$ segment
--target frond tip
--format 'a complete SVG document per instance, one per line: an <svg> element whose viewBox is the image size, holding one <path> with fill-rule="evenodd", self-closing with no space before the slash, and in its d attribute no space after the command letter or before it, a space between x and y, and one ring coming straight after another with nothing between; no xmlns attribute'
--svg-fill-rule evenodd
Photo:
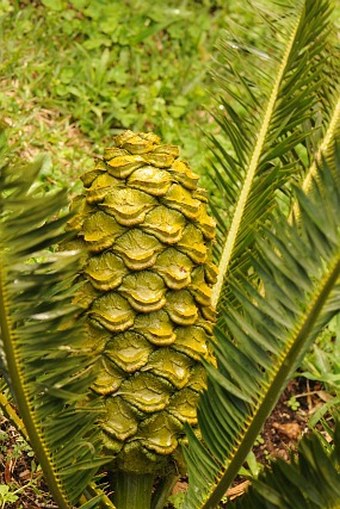
<svg viewBox="0 0 340 509"><path fill-rule="evenodd" d="M218 329L215 350L218 368L208 367L208 388L203 394L199 408L199 423L204 441L199 442L191 432L189 436L189 447L184 451L188 462L190 483L185 509L214 508L236 475L252 445L282 391L310 344L324 326L340 310L340 231L338 219L340 215L340 150L334 155L335 163L330 165L324 160L308 197L301 191L296 191L300 209L300 223L295 222L291 225L281 216L276 222L275 232L265 231L267 239L259 242L259 257L252 262L263 284L264 291L259 291L257 285L249 283L243 275L235 274L230 280L231 290L238 309L226 306L222 311L227 329Z"/></svg>
<svg viewBox="0 0 340 509"><path fill-rule="evenodd" d="M335 466L340 460L340 423L338 422L334 439L334 446L328 451L324 448L319 435L315 432L304 436L300 443L297 457L293 457L290 465L282 460L278 460L272 464L271 469L267 468L253 484L247 494L241 497L234 503L230 504L230 509L255 509L260 508L295 509L316 509L335 508L339 507L340 493L340 473ZM332 455L338 456L333 460Z"/></svg>
<svg viewBox="0 0 340 509"><path fill-rule="evenodd" d="M15 168L3 167L0 174L0 325L7 375L30 441L44 472L49 487L60 509L68 509L74 505L103 461L98 454L100 447L95 423L100 412L87 401L88 389L93 379L91 372L91 361L83 345L84 337L81 323L76 323L76 311L72 303L72 286L78 266L78 257L75 252L53 253L50 249L65 236L64 229L67 217L58 218L60 211L66 204L65 192L60 192L48 197L33 184L42 164L37 163Z"/></svg>

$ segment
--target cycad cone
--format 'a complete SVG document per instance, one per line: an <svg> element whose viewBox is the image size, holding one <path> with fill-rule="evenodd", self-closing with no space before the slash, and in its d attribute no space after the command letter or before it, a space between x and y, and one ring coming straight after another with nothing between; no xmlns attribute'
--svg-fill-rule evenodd
<svg viewBox="0 0 340 509"><path fill-rule="evenodd" d="M75 202L78 212L69 227L78 231L78 243L85 244L86 259L81 277L85 279L78 296L78 302L87 315L89 347L98 358L95 372L96 380L92 387L93 392L102 398L105 410L101 423L104 445L114 457L117 469L140 474L160 472L178 453L178 444L183 438L183 423L195 424L198 397L206 382L201 359L209 357L207 343L212 332L214 313L210 301L211 287L216 279L216 269L211 260L211 245L214 238L215 223L207 214L206 194L197 185L198 178L183 161L178 159L178 148L171 145L161 145L158 136L151 134L137 134L128 130L114 139L115 146L106 150L102 161L82 178L87 193Z"/></svg>

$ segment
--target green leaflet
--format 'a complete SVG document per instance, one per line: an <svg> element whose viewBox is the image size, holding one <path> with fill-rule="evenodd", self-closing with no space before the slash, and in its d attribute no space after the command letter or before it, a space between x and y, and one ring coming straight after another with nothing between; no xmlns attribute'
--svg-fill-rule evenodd
<svg viewBox="0 0 340 509"><path fill-rule="evenodd" d="M323 135L320 140L317 152L316 152L315 157L309 167L302 184L302 189L307 192L312 182L313 178L317 178L317 165L320 161L322 156L327 157L329 154L329 164L332 164L332 152L334 139L338 139L340 132L340 91L339 78L335 77L334 84L335 91L330 96L331 102L331 106L329 110L329 118ZM291 218L293 213L297 216L300 212L296 204L291 211Z"/></svg>
<svg viewBox="0 0 340 509"><path fill-rule="evenodd" d="M298 457L293 457L290 465L280 459L273 463L270 469L266 469L253 484L248 493L240 498L234 503L229 504L231 509L290 509L294 506L294 509L338 509L340 499L340 472L336 467L340 461L340 425L338 421L334 439L334 445L329 452L323 445L320 434L315 433L304 436L299 445Z"/></svg>
<svg viewBox="0 0 340 509"><path fill-rule="evenodd" d="M221 128L221 134L212 140L212 151L216 181L222 197L216 212L219 234L219 270L218 281L213 291L212 302L219 310L224 300L229 298L227 280L232 272L243 266L244 274L249 266L247 249L254 245L258 227L268 220L278 197L283 189L289 195L290 183L300 181L307 170L314 152L331 144L336 132L335 125L338 121L337 102L339 98L339 78L333 70L329 38L331 4L329 0L300 0L296 2L285 2L289 5L282 12L282 19L276 18L272 21L272 27L284 43L278 48L277 38L270 39L267 50L248 57L236 35L232 34L230 43L226 40L221 43L220 53L221 65L216 67L215 73L221 87L220 109L216 119ZM223 311L219 317L223 322Z"/></svg>
<svg viewBox="0 0 340 509"><path fill-rule="evenodd" d="M65 509L72 507L77 501L103 460L98 454L100 447L95 423L99 415L98 409L86 401L88 388L92 382L91 365L93 361L82 346L83 337L82 324L75 321L76 309L72 304L72 285L78 266L78 258L75 252L54 253L49 249L65 236L63 229L67 218L56 218L66 201L63 191L52 196L43 196L39 188L31 187L41 167L41 160L33 164L14 168L2 166L0 177L0 320L3 351L7 376L31 443L42 467L50 489L60 508Z"/></svg>
<svg viewBox="0 0 340 509"><path fill-rule="evenodd" d="M218 329L215 350L219 372L218 376L210 373L208 379L208 389L202 396L198 413L203 442L199 442L189 431L189 446L185 452L189 470L190 486L184 505L185 509L214 508L236 475L264 422L305 351L323 327L340 308L340 231L338 219L340 215L340 153L338 149L330 167L325 160L308 196L297 190L297 197L300 209L299 223L289 224L282 216L277 218L274 232L266 231L267 240L258 241L258 259L253 259L253 264L264 285L259 292L257 285L249 283L242 274L235 274L228 280L236 309L224 307L227 330Z"/></svg>
<svg viewBox="0 0 340 509"><path fill-rule="evenodd" d="M218 224L220 243L217 252L220 261L218 281L213 291L213 302L219 310L216 347L218 372L209 366L208 388L201 399L198 416L203 438L201 444L191 433L186 455L189 466L190 488L183 507L187 509L214 508L235 476L285 383L308 345L339 305L334 287L339 268L337 249L339 238L335 218L339 216L338 177L334 167L334 157L326 158L331 168L324 168L320 190L315 190L312 199L315 214L300 193L299 200L302 211L302 235L297 225L290 227L273 215L279 197L286 211L290 198L291 178L300 181L304 174L313 175L314 149L319 160L321 148L329 151L338 130L339 79L333 74L329 32L330 1L324 0L302 0L291 4L291 12L280 21L276 19L272 26L279 31L286 46L269 54L263 53L254 65L242 52L242 45L237 39L222 48L221 56L227 58L217 77L226 96L220 103L223 108L217 119L221 127L221 136L212 140L217 180L224 197L223 212L220 204L213 206ZM264 232L271 239L262 245L254 241L264 234L262 226L267 221L275 227L274 235ZM230 152L222 137L227 136L233 148ZM263 286L259 292L257 282L260 276ZM282 189L289 198L282 200Z"/></svg>

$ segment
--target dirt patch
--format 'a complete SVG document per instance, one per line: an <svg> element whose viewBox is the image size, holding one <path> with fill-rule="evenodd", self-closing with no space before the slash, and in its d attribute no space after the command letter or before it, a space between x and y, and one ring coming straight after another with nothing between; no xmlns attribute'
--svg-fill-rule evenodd
<svg viewBox="0 0 340 509"><path fill-rule="evenodd" d="M6 418L0 415L0 489L3 484L0 494L0 503L4 500L6 509L58 509L58 506L54 503L43 478L42 472L36 461L33 453L30 447Z"/></svg>

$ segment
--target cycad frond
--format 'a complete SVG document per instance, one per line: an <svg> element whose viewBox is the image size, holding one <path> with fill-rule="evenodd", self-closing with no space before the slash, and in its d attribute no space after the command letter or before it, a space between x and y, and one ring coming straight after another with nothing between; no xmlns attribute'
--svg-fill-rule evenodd
<svg viewBox="0 0 340 509"><path fill-rule="evenodd" d="M290 464L280 460L273 463L270 469L266 469L253 484L248 493L240 498L234 503L230 503L230 509L292 509L335 509L339 507L340 495L340 473L336 466L340 464L340 424L338 423L334 437L334 446L330 452L325 449L317 433L304 436L300 443L298 456L293 458Z"/></svg>
<svg viewBox="0 0 340 509"><path fill-rule="evenodd" d="M259 258L253 261L257 273L263 283L261 292L242 275L234 274L230 279L231 292L237 308L226 307L224 311L227 330L218 329L215 350L219 370L208 365L208 388L201 398L198 416L203 439L202 443L190 433L189 447L186 451L189 470L190 486L185 505L185 509L214 508L236 475L264 422L305 351L324 325L340 309L340 232L338 219L340 215L340 154L338 150L336 157L336 172L324 161L309 197L297 190L300 209L300 225L295 222L291 225L282 217L276 221L275 233L267 231L268 240L259 242Z"/></svg>
<svg viewBox="0 0 340 509"><path fill-rule="evenodd" d="M88 388L92 382L91 361L83 345L83 326L75 321L75 309L72 303L72 285L78 265L76 253L54 253L49 249L65 236L63 229L67 218L57 218L66 201L64 193L46 196L32 185L42 163L37 163L21 167L2 167L0 177L0 313L1 337L7 375L33 448L41 465L50 489L59 507L63 509L71 507L79 498L94 473L103 461L98 455L99 446L98 433L94 425L99 411L86 401Z"/></svg>
<svg viewBox="0 0 340 509"><path fill-rule="evenodd" d="M22 436L25 440L29 442L29 438L23 421L18 414L13 404L13 400L4 379L0 379L0 409L9 420L11 423ZM95 480L87 486L79 500L82 504L79 509L116 509L113 503L109 499L102 489L95 484Z"/></svg>
<svg viewBox="0 0 340 509"><path fill-rule="evenodd" d="M320 161L322 156L327 158L330 164L332 163L332 152L334 141L335 139L339 139L340 129L340 81L338 76L334 81L334 87L331 94L328 95L329 101L328 117L325 123L324 129L316 148L315 155L303 179L302 186L303 191L308 192L310 186L312 182L313 178L317 178L317 165ZM296 217L299 212L298 205L294 203L292 204L290 218L294 213Z"/></svg>
<svg viewBox="0 0 340 509"><path fill-rule="evenodd" d="M331 70L327 57L328 51L330 4L329 0L300 0L294 3L294 8L288 10L283 22L276 21L274 25L285 45L271 52L257 52L253 59L244 57L244 63L235 64L235 59L240 59L240 43L225 44L220 51L225 56L230 84L225 77L219 78L224 96L221 103L223 114L216 115L221 128L221 135L213 140L216 176L223 193L223 207L227 212L227 220L222 213L217 219L221 241L219 257L219 277L213 293L213 304L216 305L227 297L224 283L232 271L242 266L247 268L246 250L253 244L257 227L267 219L274 205L278 190L287 184L291 177L297 178L303 174L304 166L297 152L302 150L313 128L310 124L312 117L319 116L321 90L329 90L327 77ZM232 151L227 151L228 144L224 137L232 144Z"/></svg>

